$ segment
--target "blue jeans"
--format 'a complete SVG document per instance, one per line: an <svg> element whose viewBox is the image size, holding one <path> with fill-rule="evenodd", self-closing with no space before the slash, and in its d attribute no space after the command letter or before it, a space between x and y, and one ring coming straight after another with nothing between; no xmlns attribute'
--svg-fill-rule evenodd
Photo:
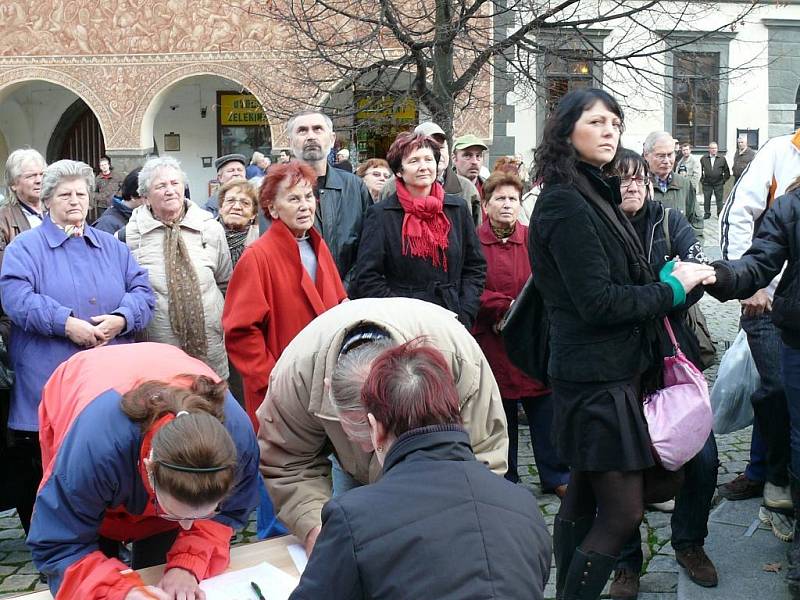
<svg viewBox="0 0 800 600"><path fill-rule="evenodd" d="M671 543L675 550L682 550L692 546L703 546L708 533L707 524L712 500L716 487L718 466L719 466L716 442L712 431L700 452L684 466L685 480L676 497L675 508L671 518L671 526L672 530ZM639 573L643 563L640 532L638 528L630 541L624 546L617 564L616 569L624 568Z"/></svg>
<svg viewBox="0 0 800 600"><path fill-rule="evenodd" d="M519 482L518 465L518 442L519 438L518 423L518 403L521 403L528 420L534 457L539 474L542 490L550 491L561 485L567 484L569 480L569 468L559 461L552 439L553 405L553 398L552 393L536 397L527 397L516 400L502 400L508 426L509 449L508 456L508 470L504 478L515 483Z"/></svg>
<svg viewBox="0 0 800 600"><path fill-rule="evenodd" d="M781 378L780 368L781 342L779 329L773 324L769 312L755 317L741 316L741 325L747 334L748 343L762 383L751 397L754 413L754 420L758 425L758 429L766 445L765 480L780 487L788 484L788 476L787 472L790 454L789 429L789 415L786 396Z"/></svg>
<svg viewBox="0 0 800 600"><path fill-rule="evenodd" d="M754 420L752 428L750 454L750 460L744 472L745 476L751 481L760 482L764 482L766 478L766 470L767 450L766 443L758 425L758 421Z"/></svg>
<svg viewBox="0 0 800 600"><path fill-rule="evenodd" d="M800 478L800 350L791 348L783 344L781 354L781 372L788 403L791 447L791 457L790 470L794 478Z"/></svg>
<svg viewBox="0 0 800 600"><path fill-rule="evenodd" d="M331 462L332 468L332 477L333 497L340 496L350 490L363 485L343 469L335 455L332 454L328 457Z"/></svg>

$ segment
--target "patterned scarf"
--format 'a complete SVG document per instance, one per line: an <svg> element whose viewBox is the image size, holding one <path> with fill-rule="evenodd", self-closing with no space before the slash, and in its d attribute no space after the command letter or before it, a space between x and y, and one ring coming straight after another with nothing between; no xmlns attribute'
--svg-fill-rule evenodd
<svg viewBox="0 0 800 600"><path fill-rule="evenodd" d="M170 324L179 341L181 348L188 354L202 360L206 358L208 349L205 328L205 318L200 288L197 274L185 243L182 237L180 225L182 217L171 224L165 223L164 254L166 273Z"/></svg>
<svg viewBox="0 0 800 600"><path fill-rule="evenodd" d="M502 227L496 227L490 223L490 226L493 233L499 240L504 240L510 237L515 232L516 226L516 221L509 227L506 226Z"/></svg>
<svg viewBox="0 0 800 600"><path fill-rule="evenodd" d="M225 231L226 239L229 249L233 268L235 267L245 248L245 244L250 228L249 226L242 230L237 230L229 229L223 225ZM221 217L219 222L222 222Z"/></svg>
<svg viewBox="0 0 800 600"><path fill-rule="evenodd" d="M450 222L443 210L444 188L437 182L433 182L430 195L423 197L412 197L402 181L398 178L396 188L398 199L404 211L404 215L401 232L402 244L402 254L431 260L433 266L440 266L447 273L447 250L449 243L448 237L451 226Z"/></svg>

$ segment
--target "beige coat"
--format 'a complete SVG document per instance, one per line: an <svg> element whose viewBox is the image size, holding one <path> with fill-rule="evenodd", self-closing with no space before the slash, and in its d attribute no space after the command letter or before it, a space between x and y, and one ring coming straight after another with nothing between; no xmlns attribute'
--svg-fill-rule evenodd
<svg viewBox="0 0 800 600"><path fill-rule="evenodd" d="M257 411L262 474L280 520L302 541L313 527L321 525L321 508L331 496L331 465L327 457L332 448L344 470L362 483L374 482L380 475L381 468L373 453L366 453L345 435L329 396L325 379L330 378L345 336L353 327L365 323L374 323L386 329L394 339L401 343L422 336L445 355L453 372L462 405L461 414L476 456L498 474L503 476L507 469L508 436L501 397L490 367L477 343L452 312L421 300L402 298L374 298L345 302L320 315L303 330L283 352L272 372L266 398Z"/></svg>
<svg viewBox="0 0 800 600"><path fill-rule="evenodd" d="M182 236L195 265L202 298L208 347L208 355L205 361L221 378L228 379L229 372L221 321L224 302L223 296L232 272L230 255L222 225L212 215L189 200L187 212L181 224ZM162 223L155 219L147 206L143 205L134 209L126 228L126 242L139 264L148 271L150 282L156 297L156 304L152 319L145 333L145 340L179 346L178 340L172 330L169 318L166 273L163 246L166 229Z"/></svg>

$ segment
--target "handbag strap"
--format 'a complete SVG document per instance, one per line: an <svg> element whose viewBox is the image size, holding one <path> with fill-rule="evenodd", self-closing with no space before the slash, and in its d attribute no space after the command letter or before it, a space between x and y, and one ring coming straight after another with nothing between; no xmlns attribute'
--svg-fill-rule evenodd
<svg viewBox="0 0 800 600"><path fill-rule="evenodd" d="M665 328L672 343L673 347L676 351L680 351L680 346L675 336L668 317L666 314L663 318Z"/></svg>

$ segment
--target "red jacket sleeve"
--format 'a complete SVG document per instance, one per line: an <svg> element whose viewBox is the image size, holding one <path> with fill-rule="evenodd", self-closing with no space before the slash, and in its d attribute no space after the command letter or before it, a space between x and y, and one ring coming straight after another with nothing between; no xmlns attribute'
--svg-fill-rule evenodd
<svg viewBox="0 0 800 600"><path fill-rule="evenodd" d="M181 530L175 542L167 555L165 571L174 568L181 568L192 572L199 582L206 579L224 572L230 564L230 540L235 530L223 524L212 520L195 521L191 529L187 530Z"/></svg>
<svg viewBox="0 0 800 600"><path fill-rule="evenodd" d="M65 572L55 600L74 600L79 598L83 600L123 600L132 588L145 585L137 574L129 569L125 564L118 560L107 558L101 551L93 551L68 567Z"/></svg>

